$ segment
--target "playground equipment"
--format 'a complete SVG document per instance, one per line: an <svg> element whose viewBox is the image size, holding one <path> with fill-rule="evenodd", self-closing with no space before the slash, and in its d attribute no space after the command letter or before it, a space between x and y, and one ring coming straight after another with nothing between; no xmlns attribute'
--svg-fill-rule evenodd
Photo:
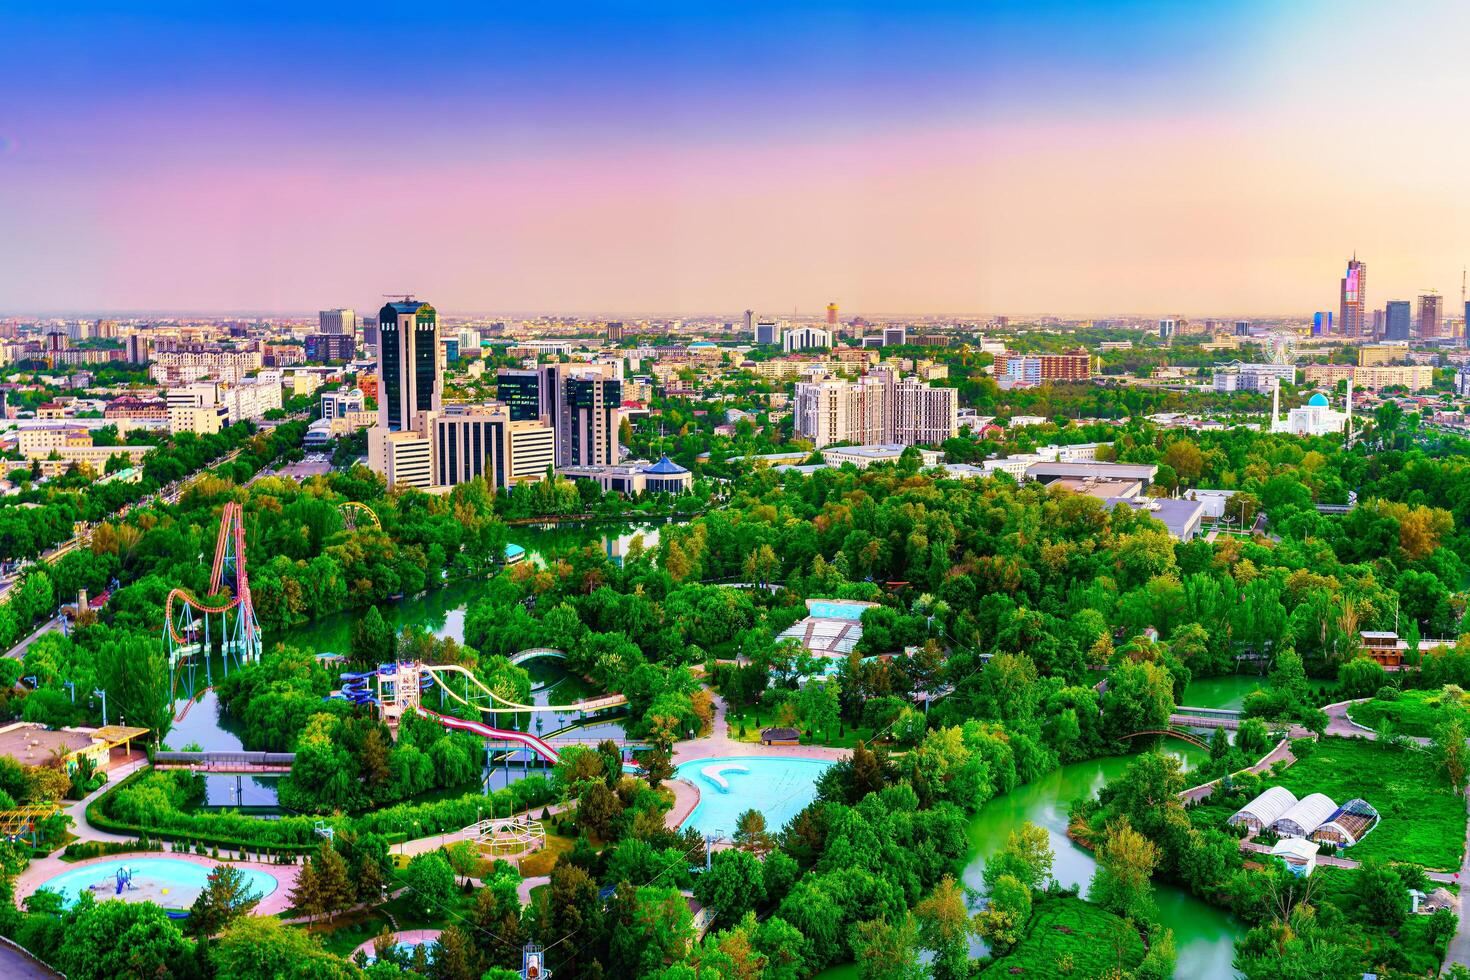
<svg viewBox="0 0 1470 980"><path fill-rule="evenodd" d="M546 831L541 821L525 817L515 818L482 819L474 827L475 842L482 852L488 852L492 857L509 856L513 857L522 856L545 845Z"/></svg>
<svg viewBox="0 0 1470 980"><path fill-rule="evenodd" d="M171 708L182 694L190 702L197 696L196 675L199 660L205 661L206 687L212 686L211 655L218 647L227 676L232 662L237 668L260 658L262 650L261 628L255 614L248 581L243 514L240 504L232 501L224 505L213 562L209 595L220 595L222 589L229 589L227 597L204 601L182 588L175 588L167 595L163 636L169 659Z"/></svg>
<svg viewBox="0 0 1470 980"><path fill-rule="evenodd" d="M381 523L375 512L367 505L354 501L347 501L338 506L339 512L343 519L345 527L349 530L353 530L370 525L377 529L381 529Z"/></svg>

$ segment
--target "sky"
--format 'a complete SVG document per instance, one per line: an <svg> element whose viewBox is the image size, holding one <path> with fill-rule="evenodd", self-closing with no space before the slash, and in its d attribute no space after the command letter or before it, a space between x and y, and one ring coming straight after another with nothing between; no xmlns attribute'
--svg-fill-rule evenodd
<svg viewBox="0 0 1470 980"><path fill-rule="evenodd" d="M1337 308L1337 281L1354 250L1367 264L1369 306L1437 287L1453 310L1470 250L1469 4L1446 2L1031 2L577 3L73 3L0 1L0 315L53 312L303 312L338 306L375 309L382 294L409 291L448 312L676 313L815 313L834 300L845 314L1296 315Z"/></svg>

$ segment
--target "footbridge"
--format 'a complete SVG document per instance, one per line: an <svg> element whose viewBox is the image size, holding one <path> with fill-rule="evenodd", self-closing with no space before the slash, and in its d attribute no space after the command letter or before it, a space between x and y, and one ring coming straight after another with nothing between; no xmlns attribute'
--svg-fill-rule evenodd
<svg viewBox="0 0 1470 980"><path fill-rule="evenodd" d="M530 648L517 652L508 658L511 665L518 666L531 660L540 658L561 659L566 659L566 652L557 649L547 648Z"/></svg>
<svg viewBox="0 0 1470 980"><path fill-rule="evenodd" d="M1120 740L1130 740L1138 737L1147 736L1172 737L1203 749L1210 748L1207 743L1194 734L1172 727L1168 729L1153 729L1141 731L1122 736Z"/></svg>
<svg viewBox="0 0 1470 980"><path fill-rule="evenodd" d="M181 770L209 774L236 774L251 775L288 773L294 763L295 753L248 752L242 751L183 752L161 751L154 754L153 765L158 770Z"/></svg>

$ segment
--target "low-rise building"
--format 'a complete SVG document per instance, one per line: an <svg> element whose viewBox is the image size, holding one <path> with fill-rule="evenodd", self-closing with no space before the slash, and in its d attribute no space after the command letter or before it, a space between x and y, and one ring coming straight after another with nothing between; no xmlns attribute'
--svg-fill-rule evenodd
<svg viewBox="0 0 1470 980"><path fill-rule="evenodd" d="M605 492L617 492L627 496L649 493L683 494L690 490L693 478L690 471L663 456L653 464L639 461L611 466L581 466L563 467L557 471L559 475L575 480L588 480L598 483Z"/></svg>

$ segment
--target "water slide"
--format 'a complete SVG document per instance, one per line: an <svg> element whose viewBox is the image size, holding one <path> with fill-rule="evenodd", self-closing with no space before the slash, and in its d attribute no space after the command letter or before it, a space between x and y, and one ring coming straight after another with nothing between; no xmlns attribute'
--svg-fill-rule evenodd
<svg viewBox="0 0 1470 980"><path fill-rule="evenodd" d="M469 721L444 715L419 707L419 713L451 730L467 732L490 740L513 742L530 748L550 763L555 764L559 757L558 752L541 739L533 735L519 731L494 728L479 722Z"/></svg>
<svg viewBox="0 0 1470 980"><path fill-rule="evenodd" d="M626 695L614 694L565 705L531 705L518 703L505 699L485 685L473 672L459 665L420 665L421 677L432 680L438 680L444 693L459 702L489 713L542 712L589 712L623 705L627 703ZM502 707L489 707L473 704L454 690L454 686L446 682L446 678L438 676L442 672L463 675L469 683Z"/></svg>

